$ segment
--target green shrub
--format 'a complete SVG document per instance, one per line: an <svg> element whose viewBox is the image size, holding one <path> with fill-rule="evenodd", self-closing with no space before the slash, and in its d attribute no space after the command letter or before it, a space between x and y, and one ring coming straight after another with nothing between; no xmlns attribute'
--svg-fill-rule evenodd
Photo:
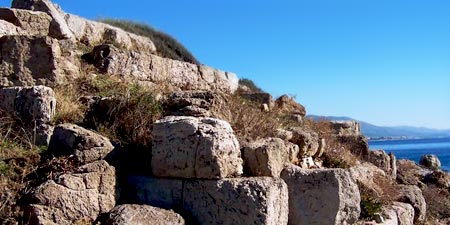
<svg viewBox="0 0 450 225"><path fill-rule="evenodd" d="M147 37L151 39L155 45L159 56L176 60L183 61L195 64L200 64L198 60L180 43L174 38L167 34L157 30L146 24L124 20L112 19L100 19L100 23L101 22L120 28L128 32Z"/></svg>
<svg viewBox="0 0 450 225"><path fill-rule="evenodd" d="M251 91L256 92L264 92L261 88L256 85L252 80L245 78L243 78L239 80L239 84L242 85L244 85L248 87Z"/></svg>
<svg viewBox="0 0 450 225"><path fill-rule="evenodd" d="M382 212L382 204L380 200L376 198L369 194L362 191L361 196L361 200L360 204L361 208L361 212L360 217L363 219L373 219L374 215Z"/></svg>

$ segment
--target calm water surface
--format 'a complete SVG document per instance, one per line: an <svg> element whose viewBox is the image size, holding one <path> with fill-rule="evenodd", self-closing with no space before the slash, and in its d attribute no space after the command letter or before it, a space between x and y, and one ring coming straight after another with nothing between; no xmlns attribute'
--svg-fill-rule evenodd
<svg viewBox="0 0 450 225"><path fill-rule="evenodd" d="M375 150L382 149L389 153L390 152L394 153L398 159L409 159L414 161L419 162L421 156L425 154L433 154L437 155L440 160L442 164L442 169L450 171L450 138L442 138L438 139L423 139L401 140L385 140L369 141L370 148Z"/></svg>

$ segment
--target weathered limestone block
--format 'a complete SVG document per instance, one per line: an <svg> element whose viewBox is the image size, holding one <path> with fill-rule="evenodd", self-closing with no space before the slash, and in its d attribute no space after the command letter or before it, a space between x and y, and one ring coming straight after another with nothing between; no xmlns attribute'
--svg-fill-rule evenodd
<svg viewBox="0 0 450 225"><path fill-rule="evenodd" d="M369 155L370 151L368 142L367 138L363 135L344 135L342 136L338 136L339 140L342 144L346 145L349 150L350 150L352 154L364 160L368 160Z"/></svg>
<svg viewBox="0 0 450 225"><path fill-rule="evenodd" d="M297 127L293 127L288 129L293 133L293 138L289 141L291 142L298 145L300 149L299 157L300 156L312 156L316 155L319 151L319 138L316 132L309 132L305 131L301 128Z"/></svg>
<svg viewBox="0 0 450 225"><path fill-rule="evenodd" d="M43 86L32 86L28 87L9 87L0 89L0 107L2 111L20 118L25 123L35 123L39 124L51 122L55 114L56 108L56 99L54 91L51 88Z"/></svg>
<svg viewBox="0 0 450 225"><path fill-rule="evenodd" d="M391 208L385 207L383 207L381 213L376 213L375 212L374 217L376 224L381 225L398 225L398 218L396 211Z"/></svg>
<svg viewBox="0 0 450 225"><path fill-rule="evenodd" d="M395 197L396 201L410 204L414 209L414 224L422 224L425 222L426 216L426 203L421 191L417 186L409 185L399 185L397 189L399 194Z"/></svg>
<svg viewBox="0 0 450 225"><path fill-rule="evenodd" d="M73 33L76 39L81 42L89 46L93 46L98 44L105 43L113 44L119 47L129 50L144 51L150 53L156 53L156 48L153 42L149 38L136 35L125 31L121 29L99 22L88 20L73 14L65 13L65 20L69 28Z"/></svg>
<svg viewBox="0 0 450 225"><path fill-rule="evenodd" d="M322 156L324 153L326 149L326 139L324 138L320 138L318 144L319 142L319 146L318 150L314 156L314 157L318 158L322 157Z"/></svg>
<svg viewBox="0 0 450 225"><path fill-rule="evenodd" d="M421 165L433 170L439 170L441 166L441 163L439 159L436 155L431 155L432 154L428 155L423 155L420 160L420 165Z"/></svg>
<svg viewBox="0 0 450 225"><path fill-rule="evenodd" d="M100 71L121 76L125 79L130 80L137 81L141 83L161 87L169 88L173 91L186 90L203 90L220 91L228 93L234 93L237 89L238 83L238 79L236 75L232 73L220 71L212 68L160 57L144 51L129 51L117 48L112 45L103 45L94 48L93 52L87 54L83 57L87 62L97 66ZM96 60L88 60L96 55L102 55Z"/></svg>
<svg viewBox="0 0 450 225"><path fill-rule="evenodd" d="M228 177L233 177L242 174L242 162L239 144L229 123L218 119L177 116L169 116L156 122L153 127L152 160L152 170L154 175L160 177L189 178L195 178L216 179Z"/></svg>
<svg viewBox="0 0 450 225"><path fill-rule="evenodd" d="M220 90L229 93L234 93L238 88L239 78L234 73L222 71L205 65L199 65L199 72L201 83L199 86L202 89Z"/></svg>
<svg viewBox="0 0 450 225"><path fill-rule="evenodd" d="M286 184L281 179L265 177L260 177L256 178L240 178L217 180L206 180L186 181L184 193L183 209L189 212L201 224L246 225L250 224L273 225L286 225L288 221L288 193Z"/></svg>
<svg viewBox="0 0 450 225"><path fill-rule="evenodd" d="M375 182L375 178L378 177L386 177L386 173L382 170L371 163L366 162L349 168L349 173L352 178L365 188L366 188L381 196L383 193L383 189Z"/></svg>
<svg viewBox="0 0 450 225"><path fill-rule="evenodd" d="M422 179L432 173L432 170L417 165L414 161L402 159L397 161L397 180L402 184L409 185L422 186L426 185L422 182Z"/></svg>
<svg viewBox="0 0 450 225"><path fill-rule="evenodd" d="M290 141L293 137L293 133L294 132L283 129L277 129L276 132L276 137L282 139L286 141Z"/></svg>
<svg viewBox="0 0 450 225"><path fill-rule="evenodd" d="M33 86L29 87L14 87L0 88L0 115L3 113L20 119L23 123L26 129L32 133L35 139L34 142L37 145L48 145L53 130L53 126L49 124L53 119L56 109L56 100L54 91L51 88L43 86Z"/></svg>
<svg viewBox="0 0 450 225"><path fill-rule="evenodd" d="M296 145L282 140L278 138L265 138L267 139L262 139L249 144L243 148L243 154L244 164L247 171L253 176L264 176L279 177L282 170L285 164L290 163L296 163L298 160L297 156L299 152L299 147Z"/></svg>
<svg viewBox="0 0 450 225"><path fill-rule="evenodd" d="M178 214L172 211L167 210L154 207L146 205L141 205L128 204L116 206L110 213L107 220L106 225L170 225L184 225L185 223L183 218Z"/></svg>
<svg viewBox="0 0 450 225"><path fill-rule="evenodd" d="M18 27L11 23L3 20L0 20L0 38L6 35L18 35L22 33L22 30ZM3 86L2 82L0 79L0 86Z"/></svg>
<svg viewBox="0 0 450 225"><path fill-rule="evenodd" d="M127 185L123 189L122 196L129 202L133 202L141 204L150 205L166 209L174 209L181 208L182 204L183 182L182 180L172 179L167 179L155 178L143 176L131 176L127 178Z"/></svg>
<svg viewBox="0 0 450 225"><path fill-rule="evenodd" d="M393 202L391 208L396 212L398 221L398 225L409 225L414 224L414 209L410 204L398 202Z"/></svg>
<svg viewBox="0 0 450 225"><path fill-rule="evenodd" d="M337 135L344 136L354 136L361 135L361 132L360 123L356 121L351 121L337 120L335 121L331 121L332 124L334 129L335 129Z"/></svg>
<svg viewBox="0 0 450 225"><path fill-rule="evenodd" d="M368 161L370 162L379 168L386 172L386 174L390 175L391 178L396 179L396 161L391 159L391 156L395 157L393 154L389 155L383 150L371 150L369 153Z"/></svg>
<svg viewBox="0 0 450 225"><path fill-rule="evenodd" d="M58 73L57 66L58 68L57 58L61 57L61 50L58 41L46 36L37 37L33 36L4 36L0 38L0 68L1 86L11 86L42 85L53 86L53 84L60 82L62 76Z"/></svg>
<svg viewBox="0 0 450 225"><path fill-rule="evenodd" d="M59 39L74 39L74 34L72 33L64 19L64 13L59 6L55 4L48 0L12 0L12 8L24 9L28 10L39 11L47 13L52 19L50 25L49 36Z"/></svg>
<svg viewBox="0 0 450 225"><path fill-rule="evenodd" d="M427 184L433 184L440 188L447 189L450 187L450 174L444 171L440 170L435 170L431 173L426 175L423 179L423 181Z"/></svg>
<svg viewBox="0 0 450 225"><path fill-rule="evenodd" d="M210 111L216 101L221 101L219 94L214 92L208 91L184 91L173 93L169 96L166 102L165 108L169 115L180 116L208 117L211 115Z"/></svg>
<svg viewBox="0 0 450 225"><path fill-rule="evenodd" d="M360 197L358 187L346 170L338 169L305 170L296 166L290 165L285 167L281 175L282 179L287 183L289 191L289 224L296 224L321 225L325 224L330 225L334 224L338 225L353 224L359 218L360 212Z"/></svg>
<svg viewBox="0 0 450 225"><path fill-rule="evenodd" d="M55 127L49 146L49 151L52 151L58 154L73 154L79 163L83 164L106 158L105 157L115 148L112 144L109 139L101 135L78 126L73 124L62 124Z"/></svg>
<svg viewBox="0 0 450 225"><path fill-rule="evenodd" d="M19 28L19 32L15 33L14 32L5 34L10 35L14 35L19 34L33 36L45 36L49 34L49 29L52 18L44 12L36 12L28 10L16 9L4 8L0 8L0 20L6 21L10 23Z"/></svg>
<svg viewBox="0 0 450 225"><path fill-rule="evenodd" d="M277 108L286 113L288 113L294 115L298 115L302 117L304 117L306 114L306 110L304 106L298 103L291 97L287 95L283 95L274 101Z"/></svg>
<svg viewBox="0 0 450 225"><path fill-rule="evenodd" d="M36 199L36 204L30 205L28 211L32 224L51 224L68 225L72 224L76 221L83 220L93 221L102 213L109 212L115 205L117 197L116 194L116 182L115 169L109 165L106 161L98 161L78 168L73 173L60 176L56 181L48 181L36 188L32 196Z"/></svg>

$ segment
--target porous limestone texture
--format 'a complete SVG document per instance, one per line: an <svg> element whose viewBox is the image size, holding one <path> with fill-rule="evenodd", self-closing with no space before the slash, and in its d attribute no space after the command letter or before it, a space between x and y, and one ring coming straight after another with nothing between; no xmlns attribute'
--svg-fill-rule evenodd
<svg viewBox="0 0 450 225"><path fill-rule="evenodd" d="M219 94L211 91L182 91L178 92L175 92L169 95L165 105L165 109L168 115L181 116L208 117L211 116L210 110L217 101L222 101Z"/></svg>
<svg viewBox="0 0 450 225"><path fill-rule="evenodd" d="M358 220L360 213L360 196L357 184L351 178L348 172L342 169L329 169L307 170L301 168L293 165L289 165L282 171L281 178L287 183L289 191L289 224L295 225L299 224L318 225L341 225L352 224Z"/></svg>
<svg viewBox="0 0 450 225"><path fill-rule="evenodd" d="M28 10L16 9L4 8L0 8L0 19L1 23L7 24L4 22L10 23L9 29L0 29L0 37L7 34L12 35L18 34L32 36L47 36L49 33L50 24L52 20L50 16L43 12L37 12Z"/></svg>
<svg viewBox="0 0 450 225"><path fill-rule="evenodd" d="M56 99L54 91L51 88L43 86L28 86L26 87L10 87L0 88L0 115L5 114L4 116L10 116L15 119L20 118L21 121L26 129L32 134L36 145L48 145L53 128L50 124L56 112Z"/></svg>
<svg viewBox="0 0 450 225"><path fill-rule="evenodd" d="M258 177L253 178L239 178L225 179L216 181L212 180L207 180L187 181L184 190L183 208L190 213L200 224L211 225L221 224L226 225L246 225L250 224L267 225L286 225L288 217L288 193L286 184L280 178Z"/></svg>
<svg viewBox="0 0 450 225"><path fill-rule="evenodd" d="M27 85L43 85L52 86L52 84L59 82L60 75L58 74L57 69L58 64L56 59L62 55L58 41L47 36L7 36L0 37L0 86Z"/></svg>
<svg viewBox="0 0 450 225"><path fill-rule="evenodd" d="M244 147L243 148L243 155L244 163L246 170L252 176L264 176L279 177L280 174L285 164L298 162L297 156L299 152L299 147L296 145L282 140L278 138L268 138L264 139L261 139L251 143Z"/></svg>
<svg viewBox="0 0 450 225"><path fill-rule="evenodd" d="M126 204L117 206L109 213L106 225L184 225L185 223L183 218L178 214L172 211L167 210L154 207L146 205Z"/></svg>
<svg viewBox="0 0 450 225"><path fill-rule="evenodd" d="M431 155L432 154L428 155L423 155L420 160L420 165L421 165L433 170L439 170L441 166L441 163L439 159L436 155Z"/></svg>
<svg viewBox="0 0 450 225"><path fill-rule="evenodd" d="M62 124L55 127L53 134L51 138L48 150L56 154L73 154L79 163L83 164L103 159L114 149L114 147L108 138L94 132L73 124Z"/></svg>
<svg viewBox="0 0 450 225"><path fill-rule="evenodd" d="M410 204L414 209L414 224L424 224L426 217L426 202L423 196L422 192L417 186L409 185L399 185L397 189L398 190L398 194L395 198L396 201Z"/></svg>
<svg viewBox="0 0 450 225"><path fill-rule="evenodd" d="M110 166L106 161L98 161L77 168L73 173L61 175L56 181L50 180L39 186L33 193L33 197L36 201L36 203L28 207L28 213L31 220L31 224L49 224L70 225L77 221L84 220L93 221L102 213L106 213L113 209L116 203L117 196L116 193L116 176L114 167Z"/></svg>
<svg viewBox="0 0 450 225"><path fill-rule="evenodd" d="M152 172L156 177L191 178L218 179L228 177L234 177L242 174L242 163L241 154L238 141L234 135L232 128L228 122L212 118L202 118L179 116L169 116L157 121L153 126L152 160Z"/></svg>

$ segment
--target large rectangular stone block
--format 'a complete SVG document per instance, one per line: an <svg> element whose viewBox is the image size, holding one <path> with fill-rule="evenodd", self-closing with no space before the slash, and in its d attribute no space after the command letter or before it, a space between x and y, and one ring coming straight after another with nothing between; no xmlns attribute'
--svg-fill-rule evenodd
<svg viewBox="0 0 450 225"><path fill-rule="evenodd" d="M278 178L259 177L253 178L239 178L219 180L208 180L186 181L184 192L183 208L195 218L199 224L207 224L214 225L218 224L227 225L247 225L251 224L266 225L286 225L288 216L288 194L287 187L284 181Z"/></svg>
<svg viewBox="0 0 450 225"><path fill-rule="evenodd" d="M360 212L360 196L358 186L351 178L348 172L342 169L332 169L310 170L302 169L299 167L292 165L286 167L281 174L282 179L287 183L289 191L289 225L340 225L353 224L359 218Z"/></svg>
<svg viewBox="0 0 450 225"><path fill-rule="evenodd" d="M182 116L169 116L156 122L153 127L152 160L152 172L156 177L189 178L217 179L229 177L234 177L242 174L242 163L241 154L238 142L229 123L218 119L208 118L201 118Z"/></svg>

